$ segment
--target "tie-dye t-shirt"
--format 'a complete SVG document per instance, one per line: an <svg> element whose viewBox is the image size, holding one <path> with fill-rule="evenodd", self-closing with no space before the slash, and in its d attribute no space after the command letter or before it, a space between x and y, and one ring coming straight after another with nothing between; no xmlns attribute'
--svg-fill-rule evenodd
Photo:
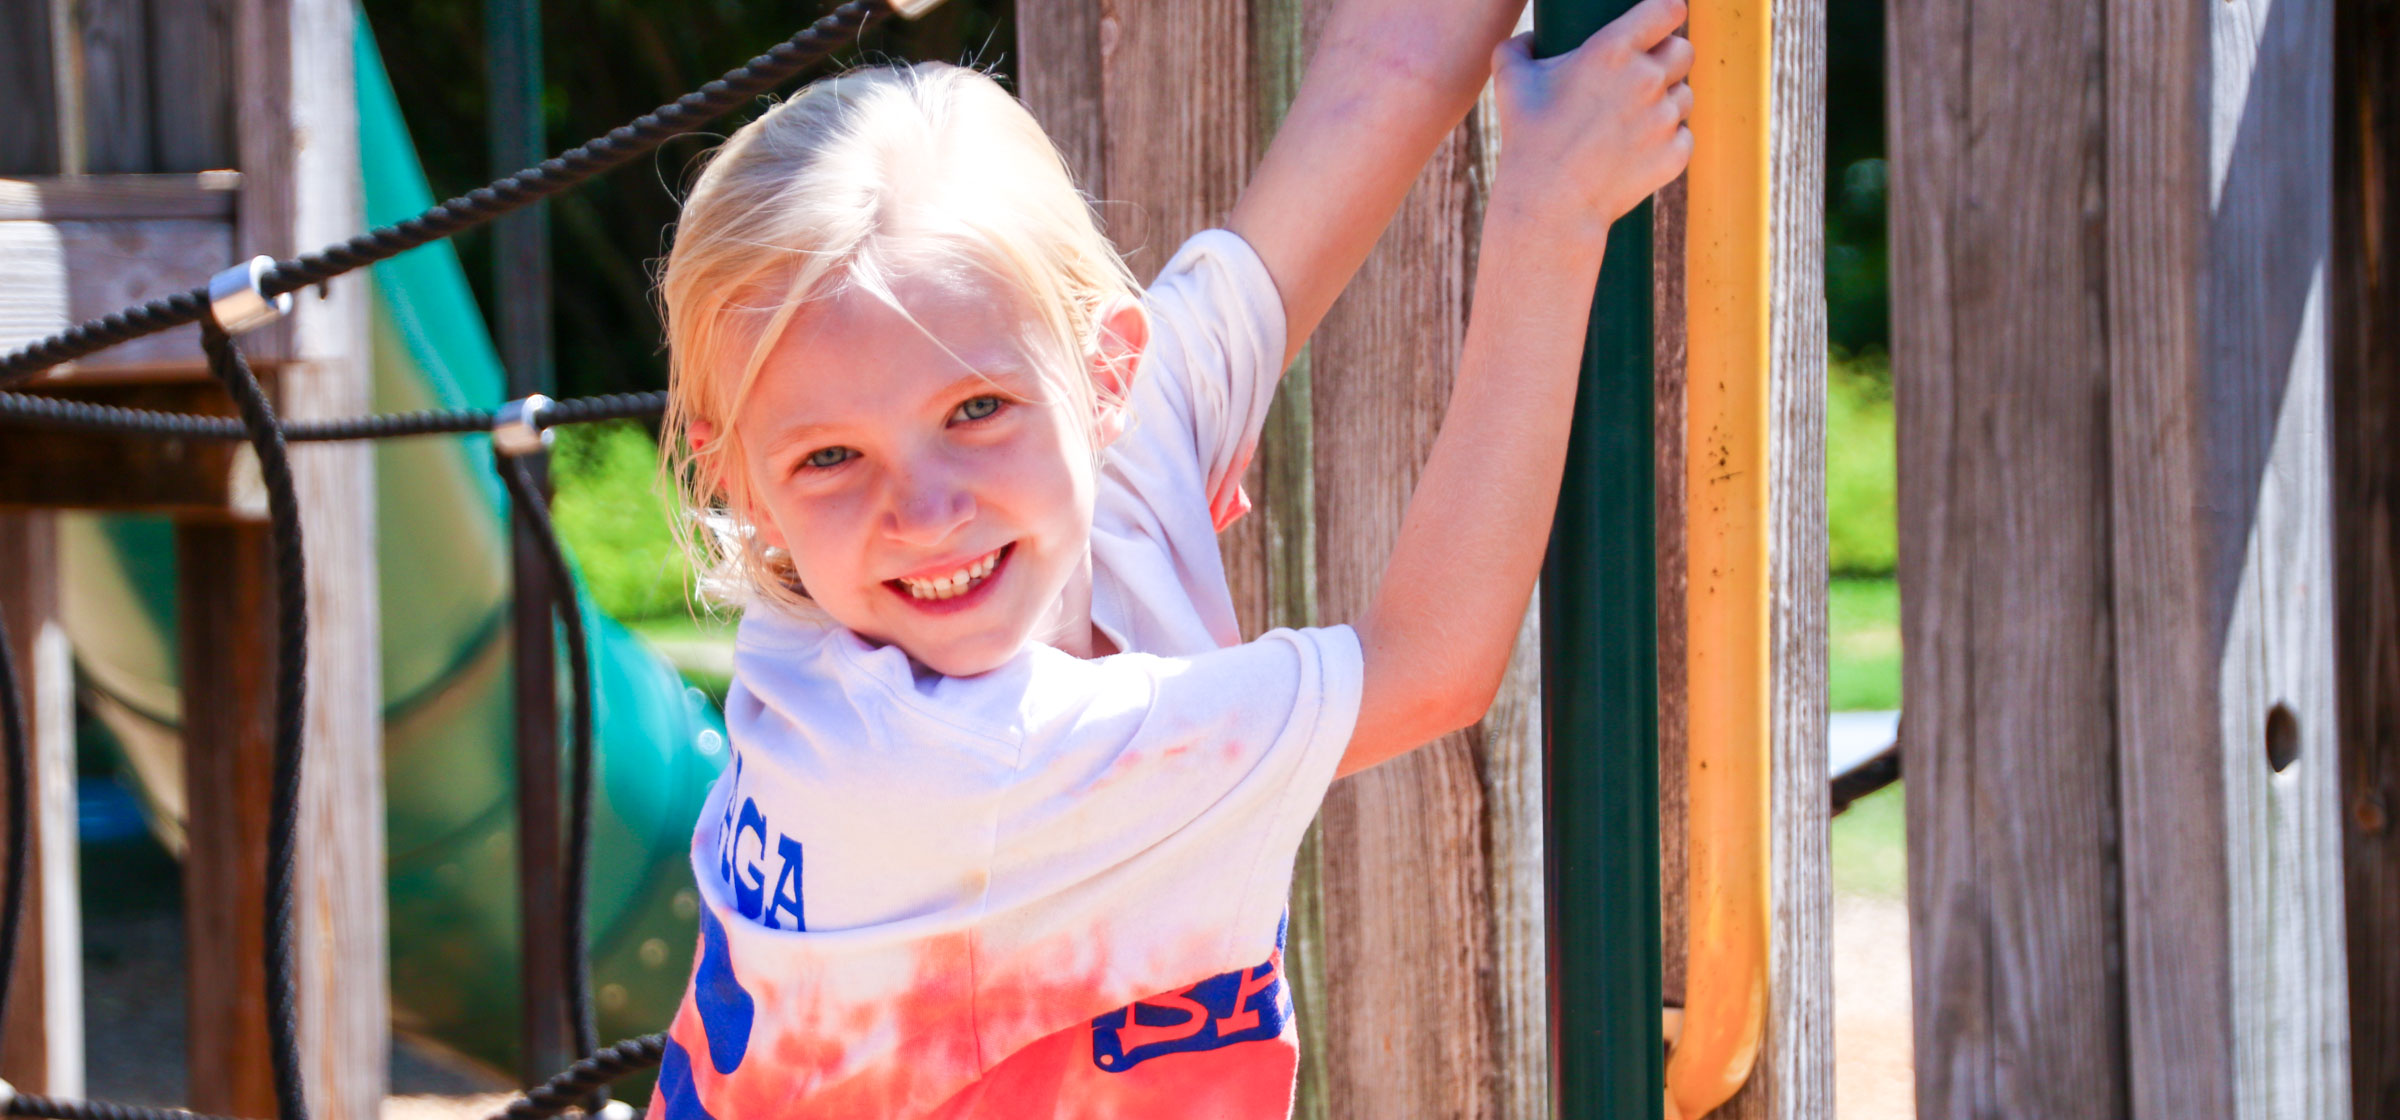
<svg viewBox="0 0 2400 1120"><path fill-rule="evenodd" d="M1346 747L1357 712L1363 662L1348 627L1279 631L1239 644L1214 532L1244 507L1237 487L1276 383L1284 342L1280 301L1259 258L1234 234L1211 230L1186 243L1149 290L1154 337L1134 396L1134 422L1104 461L1094 523L1093 619L1126 653L1087 661L1035 644L1000 669L969 679L917 673L899 649L872 645L845 630L760 609L743 619L727 716L734 759L704 808L691 855L702 901L700 954L650 1105L651 1120L752 1120L771 1117L1284 1117L1289 1111L1299 1049L1281 966L1282 914L1296 849Z"/></svg>

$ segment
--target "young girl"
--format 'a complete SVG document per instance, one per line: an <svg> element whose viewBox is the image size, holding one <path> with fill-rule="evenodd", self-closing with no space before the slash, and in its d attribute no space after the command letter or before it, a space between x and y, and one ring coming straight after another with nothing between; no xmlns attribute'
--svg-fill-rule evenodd
<svg viewBox="0 0 2400 1120"><path fill-rule="evenodd" d="M941 65L859 71L817 83L737 132L715 155L688 198L662 282L675 374L667 437L712 570L747 596L728 715L734 760L704 809L692 855L703 904L700 957L653 1098L653 1117L1280 1117L1288 1114L1299 1051L1280 965L1281 919L1295 850L1329 783L1478 719L1494 695L1544 550L1566 442L1583 331L1608 224L1681 169L1689 146L1682 0L1647 0L1573 54L1536 62L1506 33L1520 0L1350 0L1334 13L1288 120L1226 225L1185 242L1146 292L1137 287L1031 117L983 74ZM1357 268L1434 146L1461 118L1496 65L1505 142L1482 229L1479 289L1447 417L1371 611L1347 624L1239 640L1214 533L1244 508L1238 485L1281 371Z"/></svg>

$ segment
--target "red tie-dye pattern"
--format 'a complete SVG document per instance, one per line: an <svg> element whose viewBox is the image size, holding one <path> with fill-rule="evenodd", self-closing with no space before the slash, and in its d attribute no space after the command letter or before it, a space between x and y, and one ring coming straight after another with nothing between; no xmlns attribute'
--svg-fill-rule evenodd
<svg viewBox="0 0 2400 1120"><path fill-rule="evenodd" d="M715 1120L797 1120L862 1117L935 1120L1075 1120L1123 1117L1267 1120L1289 1116L1298 1059L1298 1038L1288 1018L1278 1036L1151 1058L1120 1072L1095 1065L1094 1018L1127 1005L1121 996L1108 994L1107 961L1090 946L1061 946L1063 952L1028 954L1029 966L976 987L971 932L939 936L917 947L917 963L902 991L889 998L837 1006L827 997L830 962L818 961L812 974L741 978L759 1004L748 1053L732 1074L716 1073L698 1008L688 995L669 1033L690 1055L694 1091ZM1236 1014L1219 1025L1221 1033L1257 1024L1256 1013L1237 1010L1281 974L1280 952L1260 977L1245 977ZM1140 1000L1157 1007L1189 1007L1188 1034L1208 1024L1207 1013L1178 990ZM977 1076L984 1060L998 1062ZM1039 976L1043 964L1059 970Z"/></svg>
<svg viewBox="0 0 2400 1120"><path fill-rule="evenodd" d="M1212 523L1215 530L1221 532L1253 508L1252 501L1240 483L1255 455L1256 443L1254 439L1241 445L1234 459L1209 497L1209 505Z"/></svg>

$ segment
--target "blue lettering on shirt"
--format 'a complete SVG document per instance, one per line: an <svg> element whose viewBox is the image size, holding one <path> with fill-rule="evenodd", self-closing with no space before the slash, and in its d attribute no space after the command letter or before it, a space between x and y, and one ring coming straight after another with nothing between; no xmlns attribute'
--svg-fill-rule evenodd
<svg viewBox="0 0 2400 1120"><path fill-rule="evenodd" d="M756 800L743 792L744 759L738 748L734 755L732 781L717 834L719 878L730 888L736 913L769 929L806 931L802 875L801 841L771 830L770 821Z"/></svg>
<svg viewBox="0 0 2400 1120"><path fill-rule="evenodd" d="M711 908L703 905L700 912L703 939L702 956L693 980L693 999L707 1036L712 1064L720 1075L733 1073L744 1061L754 1018L755 1002L732 971L727 934Z"/></svg>
<svg viewBox="0 0 2400 1120"><path fill-rule="evenodd" d="M1184 990L1137 1003L1093 1020L1093 1063L1102 1070L1121 1073L1149 1060L1163 1055L1211 1050L1238 1043L1279 1037L1292 1012L1280 974L1280 951L1259 966L1220 974Z"/></svg>
<svg viewBox="0 0 2400 1120"><path fill-rule="evenodd" d="M742 800L739 817L734 829L731 846L736 873L731 882L738 912L745 918L756 920L761 916L765 879L762 864L768 852L766 818L752 798ZM756 833L758 861L749 862L742 861L742 836L750 833Z"/></svg>
<svg viewBox="0 0 2400 1120"><path fill-rule="evenodd" d="M789 930L805 932L804 905L800 891L802 864L802 845L791 837L778 835L777 840L778 854L783 861L777 875L772 895L766 906L763 925L771 929L787 928L778 923L778 913L789 913Z"/></svg>
<svg viewBox="0 0 2400 1120"><path fill-rule="evenodd" d="M689 1053L670 1038L666 1043L649 1115L654 1120L716 1120L700 1101L693 1081Z"/></svg>

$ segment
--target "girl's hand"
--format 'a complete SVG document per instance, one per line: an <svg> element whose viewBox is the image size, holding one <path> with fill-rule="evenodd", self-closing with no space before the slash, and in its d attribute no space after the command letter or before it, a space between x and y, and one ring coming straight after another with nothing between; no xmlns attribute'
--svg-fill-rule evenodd
<svg viewBox="0 0 2400 1120"><path fill-rule="evenodd" d="M1686 20L1686 0L1644 0L1570 52L1538 61L1531 56L1530 35L1503 42L1493 53L1502 141L1493 205L1531 212L1528 216L1602 239L1608 226L1681 172L1689 161L1693 138L1684 123L1691 111L1693 94L1686 81L1694 60L1690 42L1672 33Z"/></svg>

